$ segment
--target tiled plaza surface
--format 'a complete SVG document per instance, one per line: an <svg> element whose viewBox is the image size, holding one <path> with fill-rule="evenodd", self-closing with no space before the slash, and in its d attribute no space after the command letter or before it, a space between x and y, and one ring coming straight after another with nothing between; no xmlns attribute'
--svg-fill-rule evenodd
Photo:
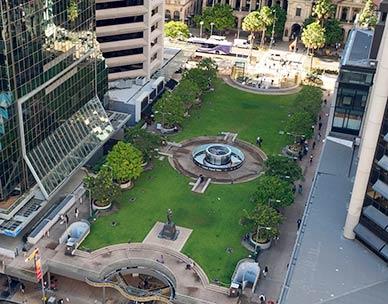
<svg viewBox="0 0 388 304"><path fill-rule="evenodd" d="M184 227L176 226L177 231L179 232L176 240L170 240L158 237L163 228L164 224L165 223L157 222L150 231L143 241L143 243L148 244L152 244L166 247L179 252L181 251L189 237L193 230Z"/></svg>

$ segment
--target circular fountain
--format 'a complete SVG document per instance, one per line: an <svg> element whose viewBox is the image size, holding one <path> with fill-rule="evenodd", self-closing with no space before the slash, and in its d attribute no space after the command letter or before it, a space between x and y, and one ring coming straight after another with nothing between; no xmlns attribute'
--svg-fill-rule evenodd
<svg viewBox="0 0 388 304"><path fill-rule="evenodd" d="M195 164L200 167L207 170L224 172L225 171L232 171L237 169L241 167L244 161L245 157L243 152L239 149L233 146L225 144L213 143L198 146L192 150L192 157Z"/></svg>

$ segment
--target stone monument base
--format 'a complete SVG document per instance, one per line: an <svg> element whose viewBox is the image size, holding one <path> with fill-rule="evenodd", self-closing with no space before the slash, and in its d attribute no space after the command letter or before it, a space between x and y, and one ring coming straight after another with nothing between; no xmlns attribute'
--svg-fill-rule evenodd
<svg viewBox="0 0 388 304"><path fill-rule="evenodd" d="M175 240L177 239L179 234L179 230L176 229L175 223L165 223L161 232L159 233L158 238L161 238L171 240Z"/></svg>

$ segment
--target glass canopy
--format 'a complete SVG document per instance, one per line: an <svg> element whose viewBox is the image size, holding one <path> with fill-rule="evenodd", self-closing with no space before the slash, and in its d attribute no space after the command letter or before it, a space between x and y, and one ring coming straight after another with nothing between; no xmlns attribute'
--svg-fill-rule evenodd
<svg viewBox="0 0 388 304"><path fill-rule="evenodd" d="M94 97L79 110L75 113L43 141L27 154L29 166L42 190L48 198L71 174L75 170L83 164L110 136L115 131L98 97Z"/></svg>

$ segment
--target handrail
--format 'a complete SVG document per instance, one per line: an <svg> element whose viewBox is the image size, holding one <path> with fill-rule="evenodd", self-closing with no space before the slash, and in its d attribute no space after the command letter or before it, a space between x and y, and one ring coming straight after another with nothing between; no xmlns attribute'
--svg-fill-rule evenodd
<svg viewBox="0 0 388 304"><path fill-rule="evenodd" d="M85 278L85 282L89 285L95 287L107 287L112 288L116 290L124 297L129 300L142 303L154 301L159 301L163 303L169 304L173 304L167 298L157 295L136 296L134 295L129 294L123 287L118 285L118 284L111 282L96 282L91 280L87 278Z"/></svg>

